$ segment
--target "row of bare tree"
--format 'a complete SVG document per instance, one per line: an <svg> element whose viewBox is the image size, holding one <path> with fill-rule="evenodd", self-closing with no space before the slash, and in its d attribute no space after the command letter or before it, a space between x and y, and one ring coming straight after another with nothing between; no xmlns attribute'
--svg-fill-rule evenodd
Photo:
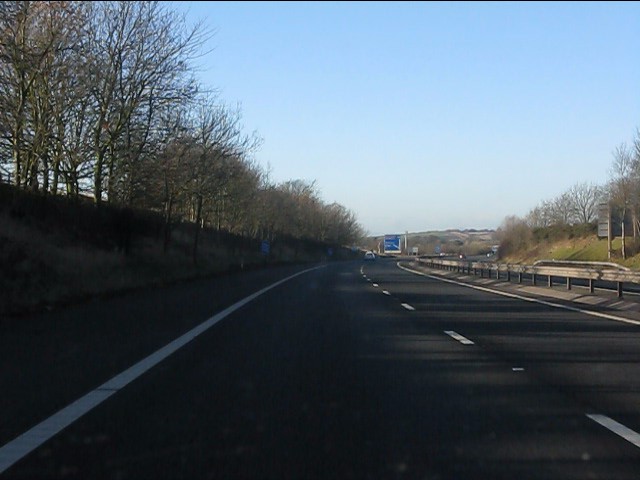
<svg viewBox="0 0 640 480"><path fill-rule="evenodd" d="M631 146L624 141L614 149L607 182L602 185L597 185L590 183L578 183L554 199L544 201L534 208L523 218L512 216L507 217L499 229L502 240L508 243L512 251L526 247L531 229L544 227L592 224L598 220L599 206L606 205L610 215L618 217L617 222L621 225L622 257L627 258L627 249L626 238L631 236L635 240L640 240L640 130L636 130ZM632 232L628 231L627 224L631 224Z"/></svg>
<svg viewBox="0 0 640 480"><path fill-rule="evenodd" d="M96 204L103 203L162 211L168 224L180 219L256 238L275 239L279 234L349 245L363 234L353 214L340 204L323 204L313 182L292 181L274 185L253 157L262 142L256 134L243 134L240 108L230 107L195 81L193 64L210 34L200 24L188 29L185 20L163 2L129 1L8 1L0 3L0 180L23 188L48 194L92 197Z"/></svg>
<svg viewBox="0 0 640 480"><path fill-rule="evenodd" d="M590 183L584 182L573 185L570 189L553 199L543 201L537 206L530 210L525 219L527 224L532 228L546 227L554 225L570 225L592 223L597 219L598 204L602 201L603 196L605 192L603 187Z"/></svg>
<svg viewBox="0 0 640 480"><path fill-rule="evenodd" d="M626 236L632 236L636 247L640 236L640 130L637 129L631 147L625 141L618 145L613 152L613 159L610 169L610 177L607 191L608 195L606 199L612 207L617 209L621 220L622 257L627 258L627 249ZM627 216L631 219L632 232L626 231Z"/></svg>

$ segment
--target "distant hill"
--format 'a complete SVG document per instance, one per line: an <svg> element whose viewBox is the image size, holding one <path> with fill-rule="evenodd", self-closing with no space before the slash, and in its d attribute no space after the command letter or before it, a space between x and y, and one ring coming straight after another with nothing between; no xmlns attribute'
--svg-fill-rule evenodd
<svg viewBox="0 0 640 480"><path fill-rule="evenodd" d="M455 240L459 240L464 242L471 241L494 241L495 237L495 230L468 230L448 229L450 230L438 231L429 231L413 233L408 234L408 239L426 237L436 237L445 242Z"/></svg>
<svg viewBox="0 0 640 480"><path fill-rule="evenodd" d="M410 251L417 246L419 254L427 254L439 252L452 253L464 253L467 255L474 255L487 253L491 251L491 247L498 243L495 237L495 230L488 229L484 230L466 229L467 230L453 229L438 231L409 232L407 236L407 246ZM372 236L367 239L367 248L376 251L377 251L385 236Z"/></svg>

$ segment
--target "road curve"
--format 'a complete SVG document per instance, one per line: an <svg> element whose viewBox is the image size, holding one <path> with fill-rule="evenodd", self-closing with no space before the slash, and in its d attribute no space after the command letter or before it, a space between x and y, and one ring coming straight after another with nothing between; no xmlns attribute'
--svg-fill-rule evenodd
<svg viewBox="0 0 640 480"><path fill-rule="evenodd" d="M493 294L401 271L391 258L373 261L334 263L302 273L306 266L198 283L90 305L4 328L0 345L9 366L0 372L0 388L13 394L0 400L0 440L6 447L14 438L226 308L262 291L156 364L1 473L0 479L282 478L575 479L638 479L640 460L640 327Z"/></svg>

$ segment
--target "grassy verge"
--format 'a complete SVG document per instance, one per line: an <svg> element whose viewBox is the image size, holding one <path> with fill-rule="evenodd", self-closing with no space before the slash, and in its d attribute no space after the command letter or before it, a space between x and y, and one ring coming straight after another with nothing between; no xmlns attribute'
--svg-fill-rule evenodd
<svg viewBox="0 0 640 480"><path fill-rule="evenodd" d="M617 238L612 241L612 254L609 258L607 239L601 239L594 235L589 237L560 240L542 243L525 252L519 252L502 259L503 262L530 264L538 260L560 260L610 262L617 263L632 269L640 269L640 254L632 254L634 250L632 238L627 238L628 256L624 260L621 253L622 245L622 238Z"/></svg>
<svg viewBox="0 0 640 480"><path fill-rule="evenodd" d="M58 198L43 198L8 189L6 185L0 185L0 286L0 318L20 316L75 303L99 296L109 296L134 289L162 285L244 269L264 267L286 263L320 261L326 254L328 247L316 242L286 239L273 243L268 257L260 253L260 240L242 238L204 229L200 231L196 264L193 260L194 225L174 225L169 246L165 252L162 225L149 219L147 214L133 217L133 223L126 237L126 249L123 249L122 232L116 222L118 213L103 207L96 209L91 205L72 204ZM348 250L335 248L334 258L349 255Z"/></svg>

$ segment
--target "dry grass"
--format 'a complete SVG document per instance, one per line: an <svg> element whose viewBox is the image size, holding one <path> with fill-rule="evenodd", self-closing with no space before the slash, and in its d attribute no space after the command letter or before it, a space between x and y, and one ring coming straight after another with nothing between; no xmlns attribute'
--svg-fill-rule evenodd
<svg viewBox="0 0 640 480"><path fill-rule="evenodd" d="M15 316L48 309L104 294L111 294L136 288L169 283L228 271L235 268L265 263L264 259L259 252L243 252L235 255L226 247L217 244L205 235L201 237L197 266L192 261L192 236L187 232L176 231L172 237L171 249L164 254L161 239L149 236L134 237L129 255L82 239L83 235L72 234L60 228L50 228L45 231L22 218L16 219L5 211L0 210L0 316ZM296 260L292 250L283 248L275 262Z"/></svg>
<svg viewBox="0 0 640 480"><path fill-rule="evenodd" d="M612 255L609 259L607 240L598 238L593 236L545 242L537 245L524 252L518 252L500 260L509 263L531 264L538 260L560 260L583 261L613 262L640 271L640 254L632 255L632 239L628 239L629 253L627 259L622 259L621 248L622 243L620 238L614 239L612 243Z"/></svg>

